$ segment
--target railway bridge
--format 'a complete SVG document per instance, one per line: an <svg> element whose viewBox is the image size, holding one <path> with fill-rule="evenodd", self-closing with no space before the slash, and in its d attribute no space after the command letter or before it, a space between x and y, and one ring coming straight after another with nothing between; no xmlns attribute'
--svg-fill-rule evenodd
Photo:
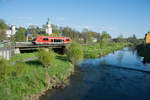
<svg viewBox="0 0 150 100"><path fill-rule="evenodd" d="M0 50L0 57L2 57L9 60L10 59L12 55L26 52L31 52L36 51L40 48L44 48L48 49L51 48L55 51L59 53L64 54L66 50L66 46L70 44L68 43L69 44L64 43L60 43L48 44L34 45L30 42L16 42L15 44L11 45L10 44L12 43L8 43L8 46L4 47L1 47Z"/></svg>
<svg viewBox="0 0 150 100"><path fill-rule="evenodd" d="M60 43L46 44L41 44L35 45L30 42L16 42L14 46L13 46L17 54L18 53L22 52L26 52L30 51L28 52L38 50L40 48L47 48L47 49L51 48L58 51L63 53L64 52L67 45L69 45L69 43Z"/></svg>

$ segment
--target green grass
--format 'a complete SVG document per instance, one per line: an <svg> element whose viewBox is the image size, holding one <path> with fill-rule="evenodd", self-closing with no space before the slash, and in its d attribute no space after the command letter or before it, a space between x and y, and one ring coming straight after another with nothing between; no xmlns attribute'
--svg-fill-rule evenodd
<svg viewBox="0 0 150 100"><path fill-rule="evenodd" d="M117 50L121 49L129 44L126 43L108 43L104 45L100 43L96 43L98 44L92 45L82 46L82 47L84 53L84 57L87 58L94 58L102 56L107 54L116 50Z"/></svg>
<svg viewBox="0 0 150 100"><path fill-rule="evenodd" d="M58 81L62 81L64 77L66 77L70 76L70 72L74 69L72 65L69 61L67 61L65 56L60 56L60 55L54 60L54 64L47 69L45 68L43 68L42 64L38 61L40 60L29 61L31 62L26 62L25 71L21 76L17 77L11 75L4 81L0 83L0 100L26 100L30 99L28 98L31 94L35 94L39 95L40 92L46 89L46 72L47 70L50 77L51 78L55 76L55 77L57 80ZM27 55L29 54L22 54L14 56L12 61L16 61L16 59L20 59L17 57L23 57L24 59L28 57L32 57L35 56L36 53L34 53L29 56ZM49 88L52 88L52 84L51 83Z"/></svg>
<svg viewBox="0 0 150 100"><path fill-rule="evenodd" d="M15 54L15 55L11 57L10 62L22 61L28 58L37 57L38 53L39 52L35 52L33 53L29 53Z"/></svg>

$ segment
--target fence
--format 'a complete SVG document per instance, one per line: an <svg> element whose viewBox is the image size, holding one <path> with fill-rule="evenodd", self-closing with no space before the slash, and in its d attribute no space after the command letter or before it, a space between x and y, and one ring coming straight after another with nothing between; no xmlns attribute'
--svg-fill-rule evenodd
<svg viewBox="0 0 150 100"><path fill-rule="evenodd" d="M8 60L9 60L14 53L14 49L8 48L0 48L0 57L4 58Z"/></svg>

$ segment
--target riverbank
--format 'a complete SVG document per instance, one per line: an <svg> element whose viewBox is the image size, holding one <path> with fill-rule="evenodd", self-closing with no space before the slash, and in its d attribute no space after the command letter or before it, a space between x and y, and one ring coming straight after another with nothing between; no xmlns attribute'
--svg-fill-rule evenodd
<svg viewBox="0 0 150 100"><path fill-rule="evenodd" d="M8 78L0 82L0 100L27 100L31 99L36 98L41 95L41 93L47 90L48 89L59 87L60 84L64 84L65 80L73 73L74 69L73 65L68 61L67 61L65 56L57 55L53 65L48 68L49 69L44 68L38 59L37 60L29 61L25 63L24 73L17 77L13 75L12 74L7 77ZM32 53L30 54L22 54L16 55L9 61L16 61L19 59L23 60L29 57L34 57L38 54L36 53ZM48 76L47 74L48 72Z"/></svg>
<svg viewBox="0 0 150 100"><path fill-rule="evenodd" d="M128 46L128 43L96 43L98 44L90 45L86 45L82 47L84 53L84 57L87 58L95 58L103 56L114 51L122 49L127 46Z"/></svg>

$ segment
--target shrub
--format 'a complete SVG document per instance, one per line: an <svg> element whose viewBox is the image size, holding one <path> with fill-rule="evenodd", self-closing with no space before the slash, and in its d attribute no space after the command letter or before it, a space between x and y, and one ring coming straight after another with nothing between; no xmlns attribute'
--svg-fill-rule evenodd
<svg viewBox="0 0 150 100"><path fill-rule="evenodd" d="M43 65L43 67L47 68L53 63L55 58L55 54L51 49L48 51L47 51L44 49L40 49L39 52L39 59L40 61Z"/></svg>
<svg viewBox="0 0 150 100"><path fill-rule="evenodd" d="M83 57L83 52L81 48L80 44L74 42L69 46L67 47L67 51L66 55L67 53L67 57L71 62L72 60L72 64L75 64L77 61L82 59Z"/></svg>
<svg viewBox="0 0 150 100"><path fill-rule="evenodd" d="M108 44L108 42L106 40L104 41L105 40L99 42L99 44L100 48L103 49L101 48L106 48Z"/></svg>
<svg viewBox="0 0 150 100"><path fill-rule="evenodd" d="M11 67L9 65L7 60L3 58L0 58L0 81L5 80L7 77L11 72Z"/></svg>
<svg viewBox="0 0 150 100"><path fill-rule="evenodd" d="M25 65L26 67L25 62L17 61L15 65L13 67L13 74L17 77L18 77L24 73L25 71Z"/></svg>

